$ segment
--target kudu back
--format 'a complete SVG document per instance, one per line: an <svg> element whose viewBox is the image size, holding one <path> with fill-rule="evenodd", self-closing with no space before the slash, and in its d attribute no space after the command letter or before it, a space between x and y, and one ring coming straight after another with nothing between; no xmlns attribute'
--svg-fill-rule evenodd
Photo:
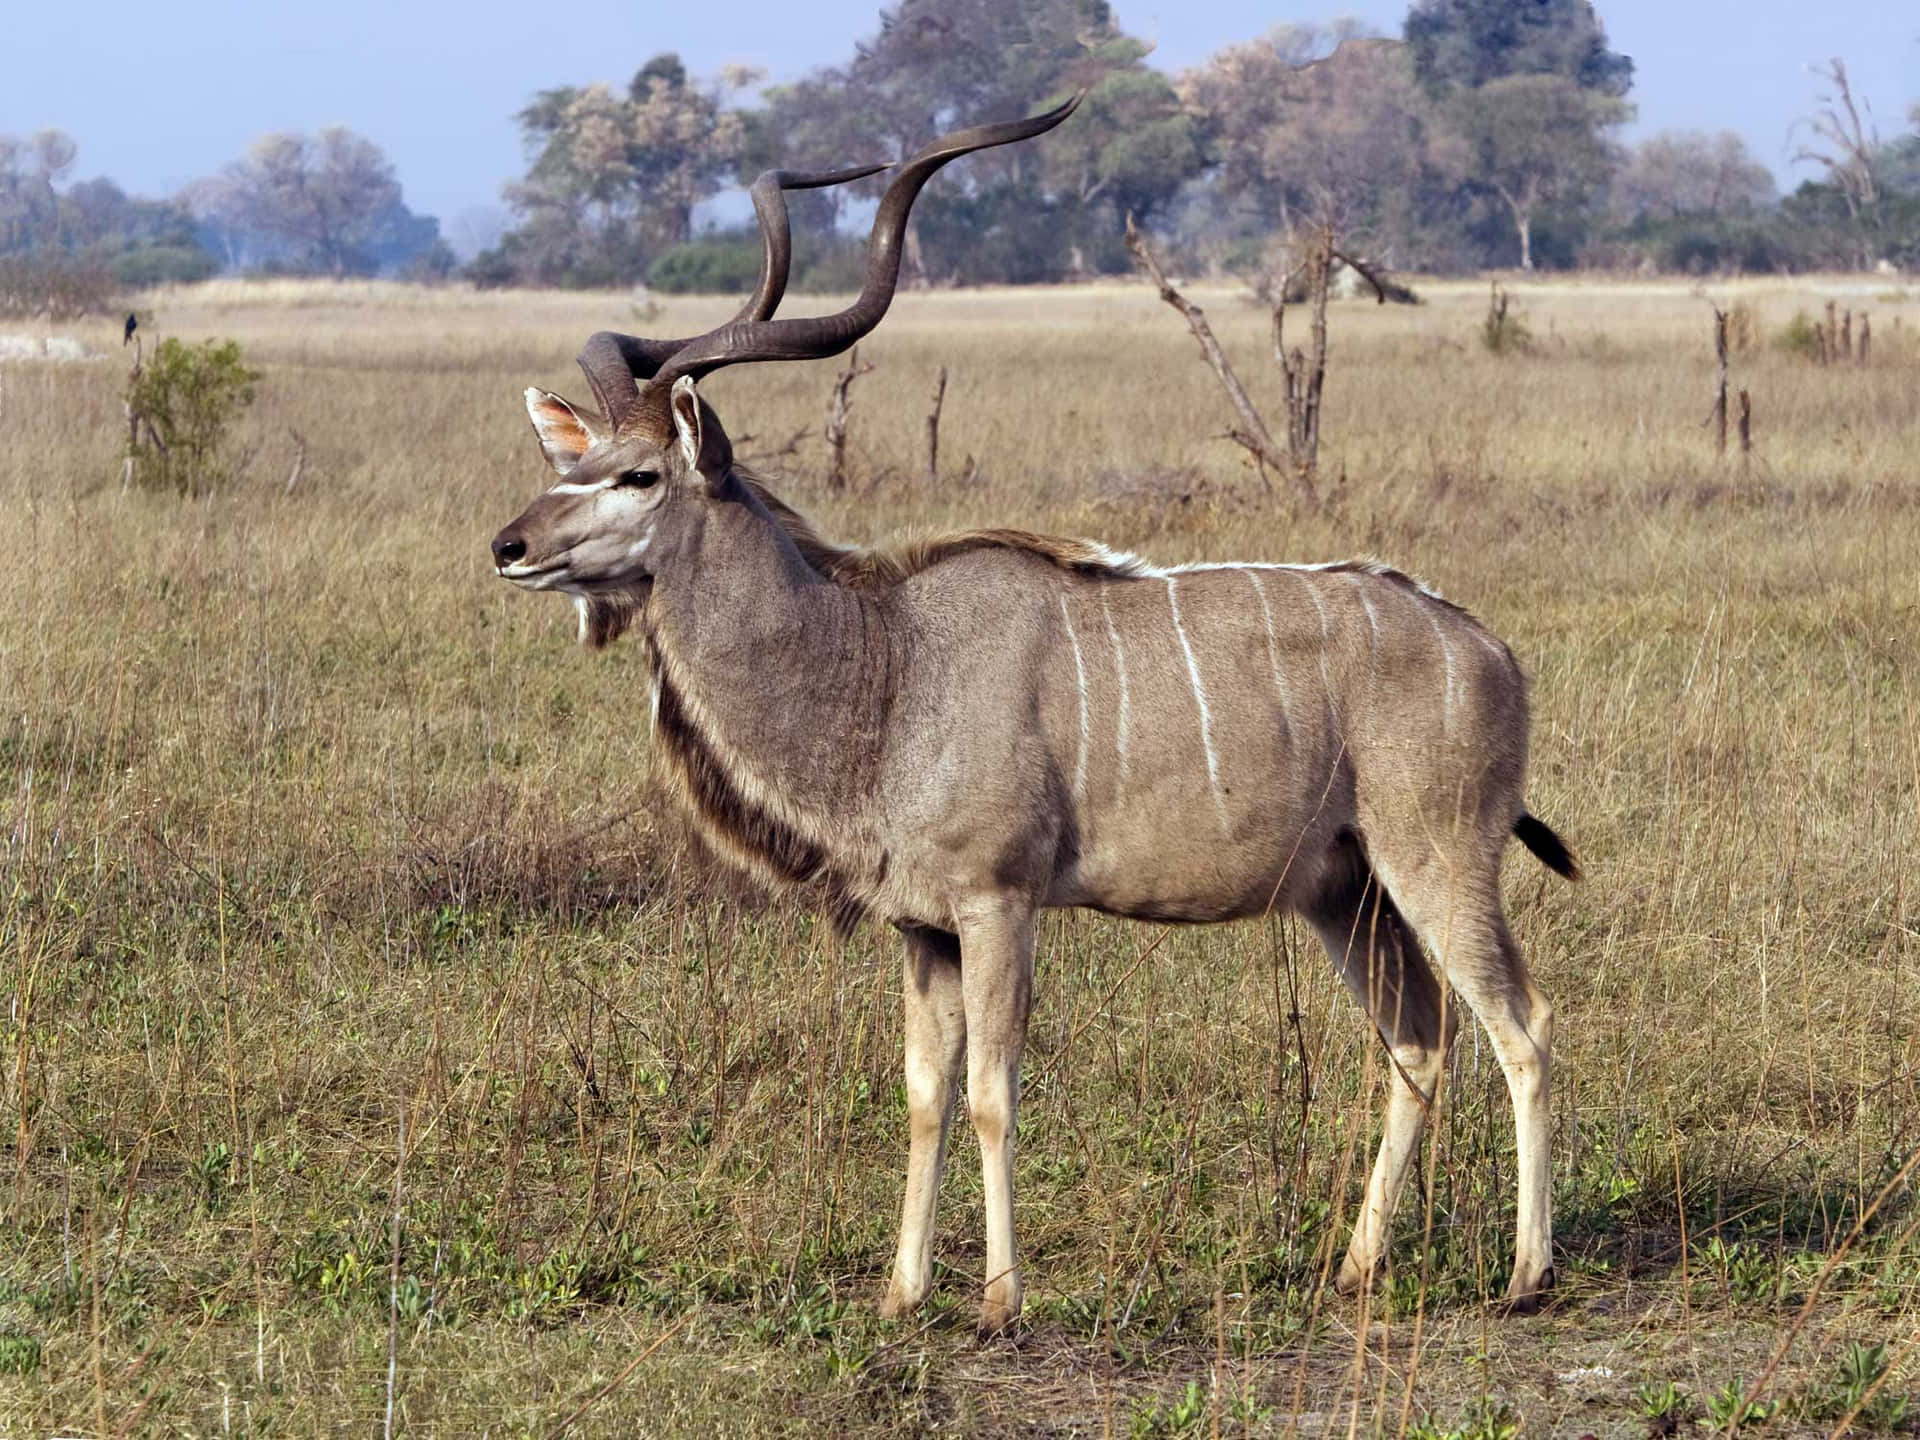
<svg viewBox="0 0 1920 1440"><path fill-rule="evenodd" d="M1516 1118L1519 1202L1511 1304L1527 1309L1552 1282L1548 1158L1551 1006L1532 982L1501 910L1498 867L1513 834L1562 875L1576 874L1570 854L1522 801L1529 718L1525 680L1511 652L1467 613L1396 571L1370 563L1153 566L1093 543L1001 530L947 536L893 552L835 547L741 467L694 381L729 362L812 358L842 351L878 323L893 295L906 216L921 185L958 154L1039 134L1070 114L1075 101L1043 116L946 136L903 165L880 203L862 296L835 316L775 320L788 271L783 187L836 182L871 170L763 177L753 192L767 243L760 284L736 318L706 335L672 342L597 334L580 357L600 412L530 389L528 411L558 481L492 542L497 572L522 587L571 595L591 647L637 628L652 690L653 750L694 822L713 845L769 881L820 886L842 924L871 916L905 936L905 1064L911 1135L898 1250L883 1311L913 1309L930 1290L934 1205L961 1068L982 1157L988 1246L981 1329L999 1331L1017 1316L1023 1291L1013 1237L1012 1148L1038 911L1067 905L1168 922L1211 922L1295 910L1308 920L1394 1058L1383 1138L1340 1276L1343 1290L1372 1280L1454 1029L1442 977L1486 1028L1509 1085Z"/></svg>

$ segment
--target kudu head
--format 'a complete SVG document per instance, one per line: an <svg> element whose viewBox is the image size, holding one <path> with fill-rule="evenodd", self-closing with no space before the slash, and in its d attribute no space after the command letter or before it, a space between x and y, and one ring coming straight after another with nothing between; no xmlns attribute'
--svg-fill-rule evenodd
<svg viewBox="0 0 1920 1440"><path fill-rule="evenodd" d="M1079 96L1033 119L969 128L934 141L900 167L876 213L864 285L853 305L832 315L795 319L773 319L787 282L791 251L784 190L844 183L885 169L879 164L832 172L766 172L751 189L763 237L763 260L755 292L732 320L701 336L660 341L600 331L590 338L578 359L597 403L597 413L535 387L525 391L529 416L558 481L492 539L496 573L524 588L567 592L579 606L583 643L603 645L645 601L653 581L703 523L707 506L738 501L745 493L733 476L731 446L717 416L695 391L696 380L723 366L752 361L815 359L843 352L876 327L894 298L908 213L920 190L939 168L968 152L1037 136L1063 121L1079 103Z"/></svg>

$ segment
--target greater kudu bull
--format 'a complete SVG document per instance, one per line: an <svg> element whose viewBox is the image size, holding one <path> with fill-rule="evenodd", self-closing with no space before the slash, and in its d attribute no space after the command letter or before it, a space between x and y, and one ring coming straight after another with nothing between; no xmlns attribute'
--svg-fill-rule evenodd
<svg viewBox="0 0 1920 1440"><path fill-rule="evenodd" d="M734 463L728 438L694 381L728 363L818 358L844 350L876 325L892 300L909 206L932 173L963 153L1038 135L1067 117L1073 101L1045 116L950 135L904 164L879 206L864 289L849 309L821 318L774 320L789 256L781 185L830 183L856 173L765 177L755 190L768 247L759 287L737 318L703 336L669 342L596 334L580 357L601 413L529 389L530 416L559 480L492 541L497 573L519 585L573 596L584 643L600 647L637 623L652 684L654 752L712 843L771 880L822 884L843 919L870 914L905 935L905 1064L912 1131L899 1245L884 1312L906 1312L928 1294L935 1199L961 1063L984 1168L987 1251L982 1330L1005 1328L1022 1303L1014 1240L1011 1151L1038 910L1065 905L1164 921L1213 922L1289 909L1304 913L1394 1058L1382 1143L1338 1282L1351 1289L1374 1276L1452 1030L1434 962L1488 1030L1516 1108L1519 1202L1512 1303L1529 1308L1552 1280L1548 1165L1550 1004L1533 985L1503 916L1497 871L1512 834L1563 875L1576 868L1555 834L1523 808L1527 689L1514 655L1466 612L1385 566L1229 564L1157 568L1095 544L1008 531L969 532L886 553L833 547Z"/></svg>

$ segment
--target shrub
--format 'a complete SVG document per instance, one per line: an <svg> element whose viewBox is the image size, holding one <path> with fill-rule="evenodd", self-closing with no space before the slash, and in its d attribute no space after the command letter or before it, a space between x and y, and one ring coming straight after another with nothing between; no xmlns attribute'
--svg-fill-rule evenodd
<svg viewBox="0 0 1920 1440"><path fill-rule="evenodd" d="M54 250L45 250L0 257L0 316L40 316L57 321L84 315L108 313L113 307L115 278L104 265Z"/></svg>
<svg viewBox="0 0 1920 1440"><path fill-rule="evenodd" d="M112 277L119 285L130 288L145 288L159 285L196 283L210 278L218 270L218 263L208 252L196 246L150 245L129 250L113 259L110 266Z"/></svg>
<svg viewBox="0 0 1920 1440"><path fill-rule="evenodd" d="M752 288L758 276L762 249L757 238L714 236L674 246L661 255L647 272L650 287L668 293L744 293Z"/></svg>
<svg viewBox="0 0 1920 1440"><path fill-rule="evenodd" d="M1532 348L1532 335L1522 313L1511 310L1508 294L1496 283L1491 290L1489 306L1481 328L1481 340L1485 349L1493 354L1528 353Z"/></svg>
<svg viewBox="0 0 1920 1440"><path fill-rule="evenodd" d="M1805 310L1798 310L1772 342L1776 348L1786 354L1809 360L1819 360L1821 348L1816 323Z"/></svg>
<svg viewBox="0 0 1920 1440"><path fill-rule="evenodd" d="M139 423L139 440L132 445L133 474L145 488L169 489L184 496L200 495L230 477L233 468L225 446L233 422L252 404L260 372L245 366L238 342L209 340L193 347L169 337L130 379L127 400Z"/></svg>

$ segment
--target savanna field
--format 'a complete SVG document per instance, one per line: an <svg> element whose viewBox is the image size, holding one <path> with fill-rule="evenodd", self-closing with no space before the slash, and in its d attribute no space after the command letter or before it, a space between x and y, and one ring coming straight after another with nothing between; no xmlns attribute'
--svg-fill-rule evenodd
<svg viewBox="0 0 1920 1440"><path fill-rule="evenodd" d="M995 523L1095 537L1159 560L1382 558L1426 578L1509 640L1534 681L1531 806L1578 850L1588 878L1567 886L1514 847L1506 887L1516 932L1557 1012L1553 1152L1559 1290L1537 1318L1499 1314L1513 1232L1512 1112L1485 1038L1463 1029L1382 1288L1362 1303L1330 1290L1371 1154L1389 1062L1298 921L1172 931L1067 912L1044 920L1017 1160L1028 1309L1012 1340L974 1339L983 1256L977 1150L957 1125L942 1197L934 1301L910 1322L879 1321L907 1148L897 939L874 926L840 939L799 900L768 901L694 849L650 776L641 649L580 650L570 606L494 579L486 542L548 480L520 400L529 383L589 398L570 357L597 327L681 334L725 317L727 302L678 301L643 319L624 297L224 283L143 300L150 334L238 339L265 379L237 438L243 473L210 497L122 491L119 326L80 327L103 362L0 362L0 506L11 531L0 601L0 1434L440 1434L1074 1433L1441 1436L1868 1433L1920 1426L1920 870L1920 292L1836 280L1712 286L1756 317L1759 342L1731 359L1755 406L1751 459L1714 456L1709 305L1683 283L1515 285L1531 347L1490 354L1480 284L1425 284L1420 308L1335 304L1319 505L1295 505L1220 437L1231 416L1182 323L1143 286L904 295L859 356L846 490L829 490L821 428L839 361L728 370L703 386L747 460L839 540ZM1840 289L1872 321L1872 365L1820 367L1774 341ZM1270 419L1283 429L1263 308L1204 286L1195 292ZM927 394L949 369L938 484L923 476Z"/></svg>

